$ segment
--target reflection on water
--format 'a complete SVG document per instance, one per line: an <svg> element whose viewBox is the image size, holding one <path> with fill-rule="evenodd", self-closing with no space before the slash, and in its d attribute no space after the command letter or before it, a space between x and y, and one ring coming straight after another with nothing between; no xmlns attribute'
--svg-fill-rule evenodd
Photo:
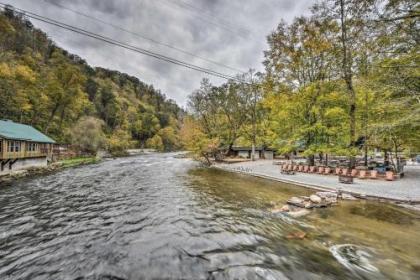
<svg viewBox="0 0 420 280"><path fill-rule="evenodd" d="M317 209L307 217L297 220L281 214L271 214L268 210L272 202L283 203L292 196L311 194L308 190L298 187L215 170L200 169L190 160L173 158L172 154L163 154L120 159L63 171L53 175L20 181L13 185L0 188L0 279L215 279L418 279L420 275L420 222L418 214L394 206L368 202L345 202L336 207L328 209ZM289 239L297 232L307 233L304 239Z"/></svg>

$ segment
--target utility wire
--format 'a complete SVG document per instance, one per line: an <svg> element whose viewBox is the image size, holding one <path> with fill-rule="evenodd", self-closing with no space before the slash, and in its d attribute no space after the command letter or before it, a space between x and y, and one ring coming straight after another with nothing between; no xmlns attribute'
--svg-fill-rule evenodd
<svg viewBox="0 0 420 280"><path fill-rule="evenodd" d="M177 51L182 53L202 60L224 68L238 72L243 73L243 71L239 69L232 67L216 61L211 60L187 51L172 45L166 43L160 42L152 38L146 36L126 29L116 25L97 18L89 15L67 7L55 2L48 0L43 0L44 2L69 11L89 19L112 27L116 29L138 37L151 42L155 44L163 46Z"/></svg>
<svg viewBox="0 0 420 280"><path fill-rule="evenodd" d="M235 24L232 24L220 17L218 17L206 10L193 5L187 1L181 0L172 0L179 3L177 5L185 9L192 10L196 12L200 13L209 18L212 18L218 21L223 22L228 26L238 29L239 31L244 33L247 34L251 33L250 29L247 27L243 27L239 26L235 27Z"/></svg>
<svg viewBox="0 0 420 280"><path fill-rule="evenodd" d="M240 82L241 80L236 77L225 74L215 71L211 69L205 68L195 65L179 60L157 53L153 52L134 46L95 33L88 31L51 19L33 13L19 8L13 8L23 14L27 17L33 19L52 25L95 39L129 50L149 56L163 61L177 65L220 78L228 80L232 80ZM10 7L11 6L0 2L0 6L4 8Z"/></svg>
<svg viewBox="0 0 420 280"><path fill-rule="evenodd" d="M247 37L245 34L239 33L234 30L231 28L217 22L213 21L209 19L204 18L194 13L191 13L192 16L197 18L202 21L209 24L225 30L239 37L241 37L245 39L247 39ZM174 2L172 2L168 0L157 0L159 1L163 4L167 6L173 6L180 7L180 5Z"/></svg>

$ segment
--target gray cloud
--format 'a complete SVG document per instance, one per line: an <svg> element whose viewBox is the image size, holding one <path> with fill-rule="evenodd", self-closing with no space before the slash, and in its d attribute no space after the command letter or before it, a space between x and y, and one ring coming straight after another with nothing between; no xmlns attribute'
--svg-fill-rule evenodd
<svg viewBox="0 0 420 280"><path fill-rule="evenodd" d="M76 0L69 1L59 0L9 0L9 4L54 19L149 50L197 65L231 75L237 74L233 71L213 64L166 47L157 45L136 36L97 22L56 6L48 2L59 4L161 42L172 45L205 58L245 71L250 68L262 70L263 51L267 48L266 36L275 29L280 20L291 21L294 17L308 13L308 9L315 0L234 0L230 1L214 0ZM60 46L84 58L89 64L125 72L153 85L181 105L185 105L187 96L198 87L201 79L207 75L167 63L78 35L37 21L32 22L43 30ZM221 78L209 77L212 82L216 84L224 82Z"/></svg>

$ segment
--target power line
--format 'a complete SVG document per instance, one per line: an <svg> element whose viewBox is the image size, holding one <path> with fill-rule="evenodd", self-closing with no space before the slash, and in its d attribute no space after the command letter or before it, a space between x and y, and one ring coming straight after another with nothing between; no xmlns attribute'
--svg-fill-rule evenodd
<svg viewBox="0 0 420 280"><path fill-rule="evenodd" d="M69 11L97 22L108 25L116 29L138 37L151 42L158 45L164 46L190 56L200 59L209 63L229 69L238 72L243 73L243 71L239 69L232 67L216 61L211 60L179 48L166 43L160 42L152 38L146 36L126 29L116 25L94 17L78 11L67 7L55 2L53 2L50 0L44 0L44 2Z"/></svg>
<svg viewBox="0 0 420 280"><path fill-rule="evenodd" d="M182 7L182 8L195 11L202 14L208 18L212 18L218 21L223 22L224 22L224 24L237 29L241 32L247 34L251 33L250 29L246 27L243 27L239 26L235 27L235 24L232 24L220 17L218 17L207 11L188 2L189 1L179 0L174 0L172 1L178 2L178 6Z"/></svg>
<svg viewBox="0 0 420 280"><path fill-rule="evenodd" d="M41 16L25 10L17 8L13 8L19 11L27 17L33 19L52 25L98 40L145 55L170 63L187 68L210 75L228 80L241 81L238 78L212 70L212 69L205 68L176 59L157 53L153 52L115 40L111 38L107 37L79 28L45 17ZM11 6L0 2L0 5L4 8Z"/></svg>
<svg viewBox="0 0 420 280"><path fill-rule="evenodd" d="M247 38L245 34L243 34L239 33L232 29L231 28L219 23L213 21L202 17L193 13L191 13L192 16L197 18L200 20L209 24L225 30L237 36L241 37L245 39ZM172 4L178 7L181 7L178 4L167 0L159 0L162 4L167 5L167 6Z"/></svg>

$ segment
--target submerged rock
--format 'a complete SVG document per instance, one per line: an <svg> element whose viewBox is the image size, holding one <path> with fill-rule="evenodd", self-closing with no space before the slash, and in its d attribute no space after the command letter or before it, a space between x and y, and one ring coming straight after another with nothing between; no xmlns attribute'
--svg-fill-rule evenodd
<svg viewBox="0 0 420 280"><path fill-rule="evenodd" d="M312 212L306 209L297 209L299 210L287 212L287 214L294 218L299 218L307 215L311 213Z"/></svg>
<svg viewBox="0 0 420 280"><path fill-rule="evenodd" d="M289 199L288 202L295 204L300 204L304 202L304 199L296 197L293 197Z"/></svg>
<svg viewBox="0 0 420 280"><path fill-rule="evenodd" d="M338 244L340 245L335 245L329 248L329 250L336 259L344 266L357 275L370 275L370 278L382 278L380 274L379 269L372 264L371 261L373 258L371 252L374 252L369 248L364 247L351 244ZM372 277L375 275L377 277Z"/></svg>
<svg viewBox="0 0 420 280"><path fill-rule="evenodd" d="M353 196L349 194L343 193L342 192L341 197L343 200L356 200L358 199Z"/></svg>
<svg viewBox="0 0 420 280"><path fill-rule="evenodd" d="M276 213L289 212L290 210L289 206L288 205L284 205L281 207L275 207L272 209L271 210L272 213Z"/></svg>
<svg viewBox="0 0 420 280"><path fill-rule="evenodd" d="M287 235L286 238L289 239L299 239L301 240L305 238L306 237L306 233L305 232L297 231L299 232L294 232Z"/></svg>

